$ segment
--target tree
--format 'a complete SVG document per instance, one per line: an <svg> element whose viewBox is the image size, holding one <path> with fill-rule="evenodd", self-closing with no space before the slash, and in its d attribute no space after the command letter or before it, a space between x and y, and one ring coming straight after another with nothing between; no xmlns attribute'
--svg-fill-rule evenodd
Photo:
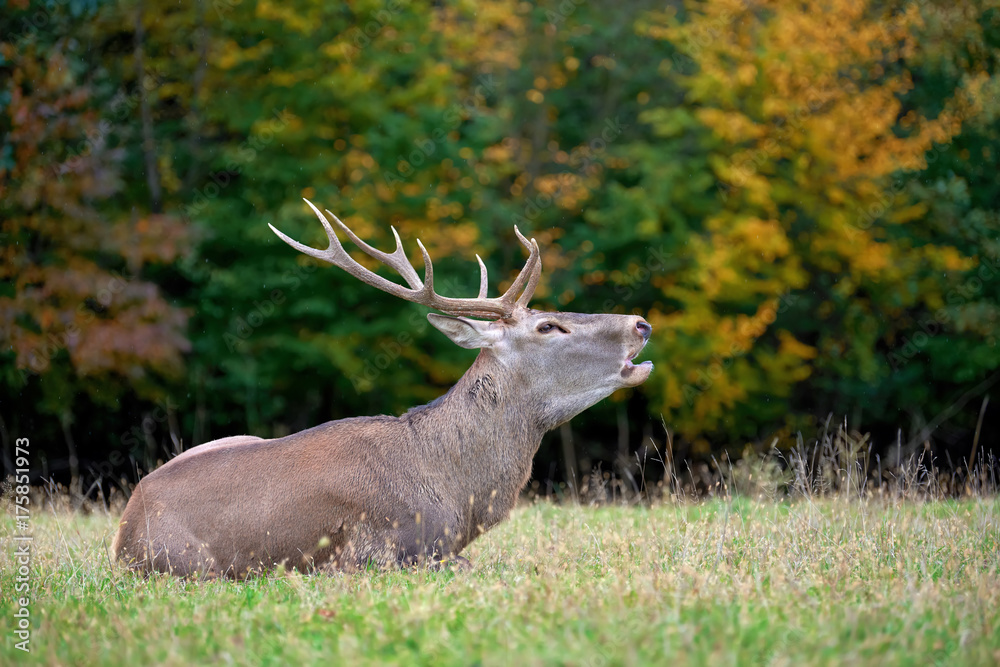
<svg viewBox="0 0 1000 667"><path fill-rule="evenodd" d="M108 203L122 188L120 169L123 151L113 145L111 118L102 114L93 89L99 82L81 82L82 65L79 44L64 38L47 42L41 35L0 43L6 84L0 94L4 102L0 122L4 138L0 155L0 232L3 236L0 301L0 325L5 343L1 386L5 405L16 400L30 403L40 414L56 416L67 448L66 462L74 483L78 485L81 457L92 452L77 452L73 431L74 415L86 403L113 410L130 394L149 401L162 397L165 383L178 376L190 344L185 336L187 313L169 303L148 274L175 260L188 241L183 228L170 216L119 213ZM40 438L46 433L41 427L33 432ZM14 414L15 424L25 417ZM90 440L82 448L91 450Z"/></svg>
<svg viewBox="0 0 1000 667"><path fill-rule="evenodd" d="M964 124L981 115L985 74L971 67L942 96L943 103L931 113L903 106L914 84L914 62L922 51L917 34L924 21L915 4L897 10L880 4L832 3L743 3L723 0L692 5L682 20L671 11L651 15L641 31L672 42L687 57L671 63L671 73L688 89L685 108L651 110L643 117L665 141L666 149L641 153L640 181L617 196L644 202L650 177L664 170L684 132L693 132L708 158L690 177L701 200L714 190L712 210L684 243L685 267L661 286L663 305L649 316L662 337L658 393L666 420L708 452L710 434L724 434L727 439L760 437L777 424L797 425L788 415L865 410L864 416L896 419L900 396L891 397L884 348L902 327L895 317L902 309L937 309L949 286L935 276L968 270L976 258L946 238L924 235L929 206L907 186L926 168L926 153L953 140ZM678 193L655 190L652 211L677 207L688 188Z"/></svg>

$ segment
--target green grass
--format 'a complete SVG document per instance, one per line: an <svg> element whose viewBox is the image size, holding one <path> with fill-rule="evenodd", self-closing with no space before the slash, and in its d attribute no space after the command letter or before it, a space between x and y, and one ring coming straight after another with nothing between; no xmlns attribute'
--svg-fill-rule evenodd
<svg viewBox="0 0 1000 667"><path fill-rule="evenodd" d="M117 517L33 509L31 654L14 649L12 595L14 576L11 512L1 522L0 664L333 664L465 665L772 664L996 664L1000 659L1000 502L993 499L923 503L845 500L758 502L740 498L644 508L559 506L540 503L517 510L509 521L478 540L466 552L475 568L468 572L394 571L332 576L273 575L248 582L186 582L163 576L145 580L111 566L107 553Z"/></svg>

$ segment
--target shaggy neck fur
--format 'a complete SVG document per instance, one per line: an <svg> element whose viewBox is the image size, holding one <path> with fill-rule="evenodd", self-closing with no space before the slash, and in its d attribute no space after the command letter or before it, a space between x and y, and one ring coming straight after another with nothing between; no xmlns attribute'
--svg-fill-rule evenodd
<svg viewBox="0 0 1000 667"><path fill-rule="evenodd" d="M418 457L430 479L447 477L449 484L438 487L452 489L459 507L466 507L462 518L483 530L504 519L516 503L518 495L530 476L532 461L546 430L529 406L530 398L517 393L518 381L491 355L483 351L465 374L445 395L429 404L407 411L400 420L412 430L412 441L422 453Z"/></svg>

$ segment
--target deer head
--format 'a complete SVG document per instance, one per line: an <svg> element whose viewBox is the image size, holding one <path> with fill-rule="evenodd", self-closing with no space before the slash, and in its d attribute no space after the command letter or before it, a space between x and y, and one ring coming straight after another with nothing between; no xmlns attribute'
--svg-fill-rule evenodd
<svg viewBox="0 0 1000 667"><path fill-rule="evenodd" d="M276 235L296 250L339 267L363 282L408 301L433 308L447 314L428 313L429 322L461 347L481 350L479 364L497 366L510 376L521 395L538 407L537 422L547 430L561 424L620 388L637 386L645 382L653 368L652 362L632 363L649 339L652 327L640 316L537 311L528 307L542 272L538 242L526 239L515 225L514 232L530 254L523 268L503 296L488 297L488 271L479 255L480 287L476 298L449 298L435 293L433 264L420 239L416 240L424 261L423 281L405 255L397 230L391 228L397 246L392 253L381 252L361 240L333 213L326 211L339 230L368 255L396 271L410 287L400 286L363 267L346 252L329 220L308 200L304 200L319 218L330 241L327 250L319 250L301 244L270 225Z"/></svg>

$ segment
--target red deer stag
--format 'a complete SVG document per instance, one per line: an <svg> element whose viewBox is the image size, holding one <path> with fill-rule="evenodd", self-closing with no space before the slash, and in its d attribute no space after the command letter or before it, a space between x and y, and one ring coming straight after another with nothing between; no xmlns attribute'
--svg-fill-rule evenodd
<svg viewBox="0 0 1000 667"><path fill-rule="evenodd" d="M278 566L302 570L325 569L351 570L372 565L432 563L452 559L466 564L458 555L472 540L507 517L526 482L543 435L622 387L637 387L650 376L652 362L632 363L650 337L651 326L639 316L545 312L527 307L542 271L538 244L515 232L530 254L524 267L503 296L487 298L488 271L480 258L481 284L477 298L448 298L434 292L432 260L418 239L425 269L422 281L407 259L395 228L396 251L386 254L366 244L330 212L336 227L364 252L396 271L410 287L398 285L361 266L346 252L327 218L307 200L326 230L330 247L318 251L270 228L295 250L331 263L377 289L448 314L428 314L429 321L459 346L481 349L473 365L445 395L398 417L376 416L340 419L288 436L268 440L250 436L228 437L191 448L142 479L129 499L112 548L116 557L135 570L167 572L183 576L226 576L240 578Z"/></svg>

